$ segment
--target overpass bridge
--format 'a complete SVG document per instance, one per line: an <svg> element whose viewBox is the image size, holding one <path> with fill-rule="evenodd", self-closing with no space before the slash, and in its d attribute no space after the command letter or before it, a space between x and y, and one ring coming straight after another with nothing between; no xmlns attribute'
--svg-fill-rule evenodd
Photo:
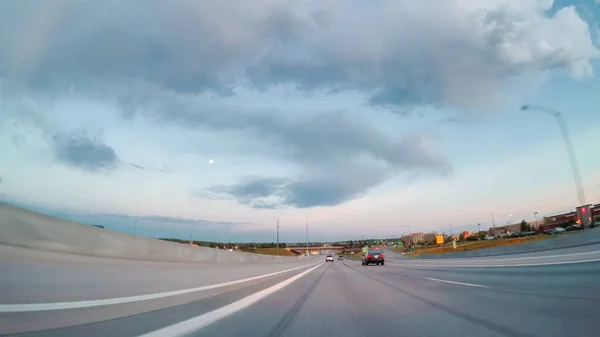
<svg viewBox="0 0 600 337"><path fill-rule="evenodd" d="M329 246L325 247L321 246L316 247L315 246L311 247L293 247L287 248L292 252L301 255L305 255L308 249L310 255L318 255L333 254L337 254L342 252L348 248L340 246Z"/></svg>

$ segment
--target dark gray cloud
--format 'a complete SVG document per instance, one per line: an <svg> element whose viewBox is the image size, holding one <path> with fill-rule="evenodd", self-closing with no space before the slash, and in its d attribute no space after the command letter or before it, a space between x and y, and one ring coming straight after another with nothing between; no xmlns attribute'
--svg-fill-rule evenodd
<svg viewBox="0 0 600 337"><path fill-rule="evenodd" d="M370 96L368 103L377 106L435 105L467 107L481 103L503 91L507 79L550 69L567 68L575 75L584 77L592 74L590 59L600 56L590 37L589 28L572 7L559 8L548 18L551 3L534 0L485 2L474 6L463 2L443 0L426 3L385 0L367 6L360 1L315 1L291 2L230 0L225 3L214 1L188 1L166 2L161 0L53 1L20 0L0 2L0 75L10 80L48 89L76 87L83 90L99 83L128 83L143 82L182 93L214 92L220 95L232 95L240 84L265 90L276 85L289 84L303 90L322 89L329 91L359 90Z"/></svg>
<svg viewBox="0 0 600 337"><path fill-rule="evenodd" d="M343 136L333 134L331 140L322 139L323 147L319 149L308 142L294 143L298 153L303 155L294 158L302 168L302 175L292 178L276 178L254 177L247 178L236 184L213 186L208 191L217 196L226 196L251 207L272 209L287 206L301 208L321 206L335 206L363 196L371 189L402 172L426 172L443 175L449 173L452 168L448 162L432 153L428 147L426 134L407 138L399 144L386 140L370 149L368 135L350 133ZM334 127L335 124L326 124L322 127ZM358 140L353 145L351 139ZM343 148L350 144L351 149ZM386 151L380 149L390 148Z"/></svg>
<svg viewBox="0 0 600 337"><path fill-rule="evenodd" d="M109 146L84 134L68 133L57 133L52 138L56 159L64 164L89 171L108 170L114 169L118 165L119 160L114 150Z"/></svg>
<svg viewBox="0 0 600 337"><path fill-rule="evenodd" d="M130 165L135 168L143 170L146 170L146 167L143 167L143 166L131 163Z"/></svg>
<svg viewBox="0 0 600 337"><path fill-rule="evenodd" d="M367 119L353 113L341 111L326 111L315 114L292 116L276 111L254 111L215 105L209 105L174 94L142 96L128 102L126 107L161 125L175 125L196 130L236 132L236 136L260 140L270 145L270 156L285 160L300 168L300 173L292 178L253 177L243 180L237 184L212 186L206 191L196 191L195 195L202 198L231 198L250 207L270 209L287 206L299 207L332 206L360 197L374 187L403 172L421 171L433 174L446 174L452 170L451 164L433 150L433 139L426 133L395 139L385 135Z"/></svg>

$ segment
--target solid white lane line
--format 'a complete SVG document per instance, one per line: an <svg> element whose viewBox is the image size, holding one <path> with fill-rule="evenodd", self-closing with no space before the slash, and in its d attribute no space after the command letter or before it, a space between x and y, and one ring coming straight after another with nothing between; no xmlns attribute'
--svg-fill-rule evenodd
<svg viewBox="0 0 600 337"><path fill-rule="evenodd" d="M433 267L438 268L485 268L504 267L502 268L511 267L522 267L543 266L560 265L575 264L592 262L596 262L600 261L600 258L594 259L572 261L555 262L539 263L515 264L501 264L479 265L458 265L448 264L444 265L436 264L438 265L430 264L406 264L390 263L394 266L408 267L429 268Z"/></svg>
<svg viewBox="0 0 600 337"><path fill-rule="evenodd" d="M460 282L444 280L440 279L432 278L425 277L425 279L438 282L453 284L458 285L474 287L485 288L490 288L489 286L473 284Z"/></svg>
<svg viewBox="0 0 600 337"><path fill-rule="evenodd" d="M224 287L265 278L277 275L312 266L315 264L311 264L276 272L238 280L216 284L166 292L134 296L94 300L67 302L41 303L27 304L0 304L0 313L7 312L27 312L71 309L128 303L155 299L186 294Z"/></svg>
<svg viewBox="0 0 600 337"><path fill-rule="evenodd" d="M148 333L138 336L141 337L162 337L179 336L188 334L198 330L226 317L251 305L271 294L283 288L321 266L324 262L316 266L275 285L246 297L242 299L220 308L185 321Z"/></svg>

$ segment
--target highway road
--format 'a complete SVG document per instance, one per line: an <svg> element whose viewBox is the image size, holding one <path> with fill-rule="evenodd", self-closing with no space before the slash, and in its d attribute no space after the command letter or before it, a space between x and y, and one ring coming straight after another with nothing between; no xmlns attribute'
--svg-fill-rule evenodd
<svg viewBox="0 0 600 337"><path fill-rule="evenodd" d="M389 257L384 266L361 266L360 261L348 260L324 263L322 259L305 259L294 263L260 264L230 264L219 266L211 264L161 264L137 261L107 260L78 257L63 266L60 256L47 257L42 265L32 258L20 258L0 253L1 270L10 263L15 278L0 273L0 287L13 293L0 297L0 333L21 332L19 336L171 336L180 334L194 336L570 336L599 336L600 329L600 245L595 245L535 254L512 255L501 258L450 259L425 261ZM43 265L48 276L50 289L61 298L71 287L79 295L86 287L92 295L62 299L43 294L43 275L38 269ZM82 275L97 267L94 263L102 266L103 273L93 273L94 279L100 274L116 280L105 287ZM156 277L156 282L146 279L146 288L136 289L131 275L138 271L146 278ZM149 291L156 295L171 291L176 293L138 300L135 296ZM107 299L113 291L118 303L95 302L90 298ZM28 280L23 268L34 272L35 280ZM201 287L186 293L177 293L189 286ZM53 263L60 267L57 273L47 266ZM69 281L56 275L64 272L65 267ZM56 300L66 301L61 309L56 307ZM225 281L242 280L238 283L222 285ZM42 288L34 292L32 284Z"/></svg>

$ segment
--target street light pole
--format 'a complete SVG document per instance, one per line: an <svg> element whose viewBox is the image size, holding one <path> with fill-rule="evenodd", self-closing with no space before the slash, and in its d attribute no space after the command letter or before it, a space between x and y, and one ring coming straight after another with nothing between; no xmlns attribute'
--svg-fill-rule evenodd
<svg viewBox="0 0 600 337"><path fill-rule="evenodd" d="M519 110L536 110L550 115L556 118L558 124L560 129L570 163L572 171L579 204L584 206L585 202L585 196L582 182L577 161L571 140L568 131L566 124L562 116L561 112L548 108L539 106L523 105Z"/></svg>
<svg viewBox="0 0 600 337"><path fill-rule="evenodd" d="M308 234L308 217L306 217L306 256L309 256L310 255L309 251Z"/></svg>
<svg viewBox="0 0 600 337"><path fill-rule="evenodd" d="M494 213L490 214L492 215L492 223L494 230L495 228L495 224Z"/></svg>
<svg viewBox="0 0 600 337"><path fill-rule="evenodd" d="M410 239L409 244L409 248L412 249L413 238L412 235L412 229L411 225L401 225L399 226L408 227L409 229L409 235Z"/></svg>
<svg viewBox="0 0 600 337"><path fill-rule="evenodd" d="M279 219L277 219L277 255L280 255L279 246Z"/></svg>

